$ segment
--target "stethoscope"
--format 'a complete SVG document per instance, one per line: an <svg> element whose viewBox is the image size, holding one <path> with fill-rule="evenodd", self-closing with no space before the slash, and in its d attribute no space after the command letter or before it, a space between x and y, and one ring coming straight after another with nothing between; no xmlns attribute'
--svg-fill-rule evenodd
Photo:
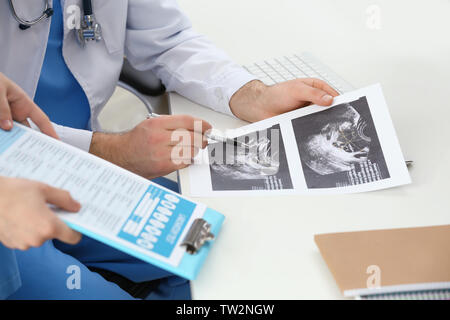
<svg viewBox="0 0 450 320"><path fill-rule="evenodd" d="M96 22L93 12L91 0L83 0L83 18L80 22L80 28L76 29L77 39L79 43L82 47L85 47L86 43L93 40L98 41L102 40L102 35L101 28L100 24ZM27 20L23 19L18 16L14 7L13 0L9 0L11 11L14 18L19 24L19 28L22 30L25 30L47 18L50 18L54 13L52 8L50 5L50 0L45 0L45 5L43 13L37 18L32 20Z"/></svg>

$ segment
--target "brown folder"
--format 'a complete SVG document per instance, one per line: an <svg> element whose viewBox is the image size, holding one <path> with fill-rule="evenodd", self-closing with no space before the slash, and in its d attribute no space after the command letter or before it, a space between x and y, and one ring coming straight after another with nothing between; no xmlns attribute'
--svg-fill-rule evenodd
<svg viewBox="0 0 450 320"><path fill-rule="evenodd" d="M340 289L345 296L354 296L364 294L450 288L450 224L441 226L383 230L351 232L315 235L315 241L322 255L334 277Z"/></svg>

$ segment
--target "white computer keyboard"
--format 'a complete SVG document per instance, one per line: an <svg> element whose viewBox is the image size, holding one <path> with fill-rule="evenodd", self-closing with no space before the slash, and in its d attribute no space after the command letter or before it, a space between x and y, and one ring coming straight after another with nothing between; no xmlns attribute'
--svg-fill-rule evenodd
<svg viewBox="0 0 450 320"><path fill-rule="evenodd" d="M312 77L321 79L327 82L336 89L339 93L343 93L354 90L355 88L339 76L328 67L322 63L310 53L306 52L301 54L295 54L258 62L250 65L244 66L248 71L256 76L267 85L271 85L277 83L297 78L308 78Z"/></svg>

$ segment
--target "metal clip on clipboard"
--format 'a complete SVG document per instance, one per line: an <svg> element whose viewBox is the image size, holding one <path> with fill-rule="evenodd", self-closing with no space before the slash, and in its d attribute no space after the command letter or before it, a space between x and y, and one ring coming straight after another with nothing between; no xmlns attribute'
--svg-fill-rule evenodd
<svg viewBox="0 0 450 320"><path fill-rule="evenodd" d="M186 251L190 254L196 254L205 243L207 241L214 240L215 236L210 232L211 226L206 220L202 219L195 219L186 236L183 242L182 242L181 246L186 246Z"/></svg>

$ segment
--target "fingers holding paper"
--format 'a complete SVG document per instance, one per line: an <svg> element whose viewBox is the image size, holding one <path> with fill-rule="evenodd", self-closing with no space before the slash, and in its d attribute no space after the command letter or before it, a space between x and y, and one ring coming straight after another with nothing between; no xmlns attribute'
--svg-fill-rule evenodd
<svg viewBox="0 0 450 320"><path fill-rule="evenodd" d="M54 188L45 184L34 181L23 179L0 177L0 192L3 196L0 199L0 242L6 246L13 249L26 250L32 247L40 247L46 240L57 239L69 244L75 244L79 242L81 238L81 234L71 229L61 220L55 214L48 205L51 204L56 206L69 212L76 212L80 210L80 204L70 196L68 192L60 189Z"/></svg>

